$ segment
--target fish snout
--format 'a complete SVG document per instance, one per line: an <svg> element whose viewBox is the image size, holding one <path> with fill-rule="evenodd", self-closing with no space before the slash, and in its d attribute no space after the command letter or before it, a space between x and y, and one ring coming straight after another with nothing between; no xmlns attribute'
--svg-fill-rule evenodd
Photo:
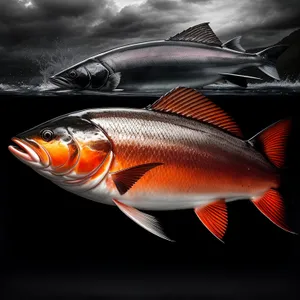
<svg viewBox="0 0 300 300"><path fill-rule="evenodd" d="M34 149L32 145L28 142L24 140L15 137L11 139L14 144L9 146L8 149L14 156L20 160L25 163L40 163L40 161L41 161L39 156Z"/></svg>

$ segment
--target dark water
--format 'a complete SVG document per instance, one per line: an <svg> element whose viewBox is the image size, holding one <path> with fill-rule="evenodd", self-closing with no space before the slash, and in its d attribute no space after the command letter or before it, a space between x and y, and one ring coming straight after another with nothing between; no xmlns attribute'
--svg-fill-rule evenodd
<svg viewBox="0 0 300 300"><path fill-rule="evenodd" d="M62 190L15 159L7 150L11 137L44 121L68 112L97 107L144 107L158 99L156 93L143 95L95 94L44 92L1 91L2 168L1 227L0 241L4 289L0 299L51 299L58 298L83 299L111 297L116 298L158 299L162 298L237 299L299 299L300 238L279 229L261 214L250 201L233 202L228 204L229 223L224 245L213 237L190 210L171 212L155 212L169 236L178 242L173 244L157 238L136 225L116 208L89 201ZM231 114L240 125L247 138L279 119L289 116L293 117L293 129L289 142L286 162L288 169L283 179L282 190L286 205L289 224L294 230L300 232L299 159L300 146L298 137L300 130L299 106L300 93L292 89L267 89L247 91L233 90L225 91L207 90L203 92Z"/></svg>

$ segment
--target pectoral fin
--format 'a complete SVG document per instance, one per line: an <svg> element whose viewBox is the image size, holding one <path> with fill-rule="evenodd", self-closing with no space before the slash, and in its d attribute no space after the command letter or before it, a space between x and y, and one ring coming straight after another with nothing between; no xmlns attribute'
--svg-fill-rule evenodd
<svg viewBox="0 0 300 300"><path fill-rule="evenodd" d="M227 209L225 200L218 200L214 202L204 206L199 207L194 210L197 216L200 220L213 235L223 242L222 239L224 237L227 227L228 222L227 213Z"/></svg>
<svg viewBox="0 0 300 300"><path fill-rule="evenodd" d="M111 173L111 177L115 184L120 194L121 195L125 194L145 173L156 167L160 165L162 165L162 163L150 163L141 165L126 169L113 173Z"/></svg>
<svg viewBox="0 0 300 300"><path fill-rule="evenodd" d="M168 238L164 233L157 219L154 217L148 214L144 213L140 211L135 208L128 206L115 199L113 199L113 201L121 211L136 223L148 231L157 236L163 239L174 242L174 241Z"/></svg>

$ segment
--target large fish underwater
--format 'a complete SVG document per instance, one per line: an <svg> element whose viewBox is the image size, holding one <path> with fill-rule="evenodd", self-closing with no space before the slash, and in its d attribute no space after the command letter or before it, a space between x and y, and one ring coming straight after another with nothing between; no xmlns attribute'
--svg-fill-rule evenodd
<svg viewBox="0 0 300 300"><path fill-rule="evenodd" d="M247 53L240 44L240 37L235 38L223 44L211 29L208 23L201 23L165 40L151 41L128 45L112 49L89 58L58 73L50 78L51 82L60 87L68 89L85 89L105 91L121 90L128 91L137 91L159 90L167 91L178 86L200 88L220 80L225 80L243 87L247 87L247 79L261 79L256 77L241 75L235 72L248 67L257 67L273 79L280 80L275 64L276 59L287 47L283 45L270 47L257 53Z"/></svg>
<svg viewBox="0 0 300 300"><path fill-rule="evenodd" d="M193 209L200 220L215 237L222 241L227 227L227 202L248 198L265 216L282 229L291 232L284 220L284 207L283 200L278 190L280 186L280 171L284 163L285 146L291 126L291 119L284 119L270 126L250 139L244 139L241 130L234 120L219 107L199 92L191 88L177 87L163 96L153 104L143 109L119 108L97 109L89 109L60 116L22 133L13 138L14 145L9 146L10 152L23 162L64 189L91 200L117 207L136 223L157 236L170 240L165 234L156 218L142 211Z"/></svg>

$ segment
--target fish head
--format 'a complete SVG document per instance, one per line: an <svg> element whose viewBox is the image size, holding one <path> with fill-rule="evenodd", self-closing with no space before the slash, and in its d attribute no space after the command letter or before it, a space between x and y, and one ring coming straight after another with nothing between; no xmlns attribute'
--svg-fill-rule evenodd
<svg viewBox="0 0 300 300"><path fill-rule="evenodd" d="M70 89L101 89L107 82L109 76L109 72L103 64L96 60L92 59L80 63L60 72L50 77L50 82L60 87Z"/></svg>
<svg viewBox="0 0 300 300"><path fill-rule="evenodd" d="M104 132L96 125L89 120L72 115L68 115L63 117L51 120L24 132L12 138L14 145L9 146L10 152L17 158L43 176L49 179L58 185L72 189L79 185L82 189L85 183L89 181L101 178L108 172L111 159L107 159L112 156L112 146L110 141Z"/></svg>

